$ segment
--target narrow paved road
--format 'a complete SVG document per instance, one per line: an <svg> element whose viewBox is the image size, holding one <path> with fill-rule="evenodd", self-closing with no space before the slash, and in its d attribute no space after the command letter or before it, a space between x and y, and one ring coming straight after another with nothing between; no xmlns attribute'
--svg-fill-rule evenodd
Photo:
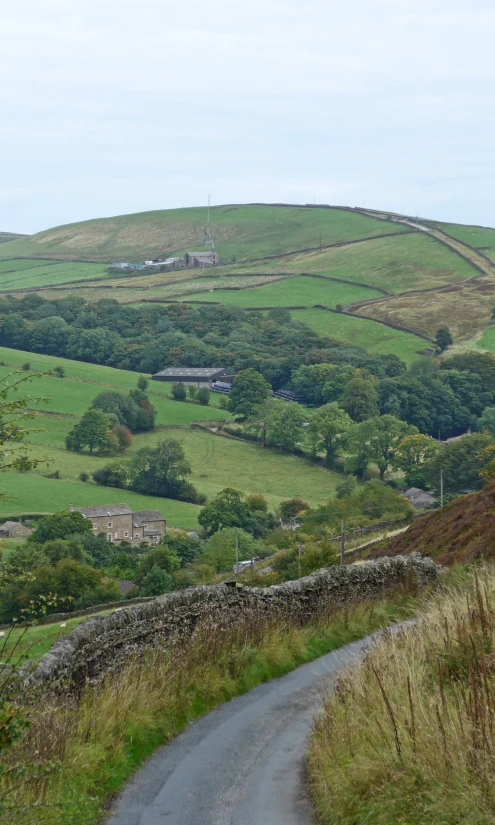
<svg viewBox="0 0 495 825"><path fill-rule="evenodd" d="M328 686L343 667L358 658L371 637L367 637L302 666L285 676L262 685L220 707L194 723L178 737L151 757L125 788L107 821L107 825L312 825L311 807L304 788L304 757L307 738L323 686Z"/></svg>

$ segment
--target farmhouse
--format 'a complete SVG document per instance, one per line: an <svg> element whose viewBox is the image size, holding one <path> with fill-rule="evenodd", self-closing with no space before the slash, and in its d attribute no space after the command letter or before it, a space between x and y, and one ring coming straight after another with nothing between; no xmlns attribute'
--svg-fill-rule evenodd
<svg viewBox="0 0 495 825"><path fill-rule="evenodd" d="M0 527L0 538L22 537L26 537L30 535L33 531L32 529L18 522L14 521L5 521Z"/></svg>
<svg viewBox="0 0 495 825"><path fill-rule="evenodd" d="M216 265L219 263L219 255L214 251L202 251L196 252L186 253L186 260L188 267L204 267Z"/></svg>
<svg viewBox="0 0 495 825"><path fill-rule="evenodd" d="M132 511L126 503L121 504L83 507L69 506L69 510L80 512L86 518L92 521L94 535L105 534L109 543L118 543L125 541L135 544L143 542L150 544L158 544L166 534L166 520L158 510Z"/></svg>
<svg viewBox="0 0 495 825"><path fill-rule="evenodd" d="M151 376L155 380L198 385L198 387L206 387L211 388L212 383L224 379L231 380L233 376L232 371L221 368L197 368L180 367L176 368L167 368Z"/></svg>
<svg viewBox="0 0 495 825"><path fill-rule="evenodd" d="M403 492L403 496L408 499L413 507L416 509L432 508L436 503L436 498L422 489L414 487L412 487Z"/></svg>

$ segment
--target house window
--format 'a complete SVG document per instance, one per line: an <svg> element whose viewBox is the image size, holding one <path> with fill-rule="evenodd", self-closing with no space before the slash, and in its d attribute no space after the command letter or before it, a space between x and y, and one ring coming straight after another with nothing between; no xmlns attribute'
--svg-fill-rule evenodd
<svg viewBox="0 0 495 825"><path fill-rule="evenodd" d="M96 530L98 529L98 525L97 524L93 524L93 529Z"/></svg>
<svg viewBox="0 0 495 825"><path fill-rule="evenodd" d="M108 533L107 538L109 542L112 542L112 534L110 533Z"/></svg>
<svg viewBox="0 0 495 825"><path fill-rule="evenodd" d="M124 537L128 537L129 535L129 533L128 532L124 532Z"/></svg>
<svg viewBox="0 0 495 825"><path fill-rule="evenodd" d="M158 544L159 542L159 536L155 536L155 544Z"/></svg>
<svg viewBox="0 0 495 825"><path fill-rule="evenodd" d="M112 526L112 522L108 522L107 525L108 528L111 528Z"/></svg>
<svg viewBox="0 0 495 825"><path fill-rule="evenodd" d="M139 534L135 534L135 538L138 539L140 538L140 535Z"/></svg>

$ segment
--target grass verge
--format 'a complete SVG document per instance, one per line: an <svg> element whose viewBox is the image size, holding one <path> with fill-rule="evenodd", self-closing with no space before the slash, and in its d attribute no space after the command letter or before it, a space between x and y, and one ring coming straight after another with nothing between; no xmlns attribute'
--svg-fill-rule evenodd
<svg viewBox="0 0 495 825"><path fill-rule="evenodd" d="M410 614L418 603L412 595L402 592L383 600L349 607L344 611L321 614L302 628L289 616L270 623L255 614L219 631L217 618L205 619L187 642L178 640L139 659L130 659L126 667L99 686L88 688L82 696L40 696L30 706L30 727L22 740L8 752L7 770L0 784L0 811L3 825L59 825L62 821L77 825L99 822L108 804L130 776L156 748L176 735L190 722L219 704L247 691L258 684L286 673L301 664Z"/></svg>
<svg viewBox="0 0 495 825"><path fill-rule="evenodd" d="M488 825L495 821L495 776L492 768L495 749L495 567L463 577L463 583L433 597L423 610L418 624L410 630L378 642L364 662L343 676L335 692L326 698L322 713L316 722L309 752L309 775L315 803L321 825L461 825Z"/></svg>

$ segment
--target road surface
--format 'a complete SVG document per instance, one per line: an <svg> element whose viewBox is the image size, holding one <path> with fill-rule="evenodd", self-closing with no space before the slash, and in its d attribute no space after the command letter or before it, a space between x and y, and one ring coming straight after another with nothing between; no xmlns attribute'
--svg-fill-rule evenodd
<svg viewBox="0 0 495 825"><path fill-rule="evenodd" d="M341 669L357 659L372 637L367 637L328 654L221 706L192 724L178 737L155 753L130 781L117 801L106 825L313 825L311 807L305 792L304 765L306 742L323 687L328 687Z"/></svg>

